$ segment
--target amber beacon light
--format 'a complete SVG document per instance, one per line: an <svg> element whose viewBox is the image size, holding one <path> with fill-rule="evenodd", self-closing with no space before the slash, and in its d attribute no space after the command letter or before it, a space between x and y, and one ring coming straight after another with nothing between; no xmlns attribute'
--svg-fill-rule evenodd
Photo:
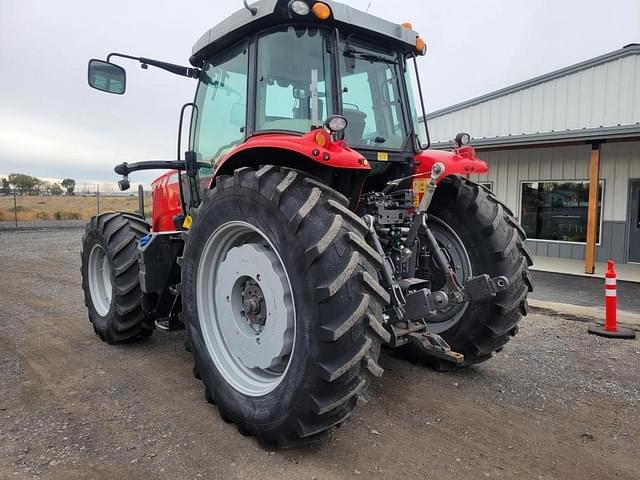
<svg viewBox="0 0 640 480"><path fill-rule="evenodd" d="M329 18L331 14L331 9L327 4L320 2L316 2L312 7L312 11L315 16L321 20L325 20Z"/></svg>

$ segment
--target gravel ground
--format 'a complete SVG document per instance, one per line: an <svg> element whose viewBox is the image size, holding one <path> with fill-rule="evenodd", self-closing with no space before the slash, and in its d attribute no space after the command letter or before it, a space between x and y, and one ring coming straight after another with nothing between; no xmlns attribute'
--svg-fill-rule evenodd
<svg viewBox="0 0 640 480"><path fill-rule="evenodd" d="M640 468L640 341L611 341L586 334L586 324L532 314L521 323L521 332L492 361L465 370L443 373L410 364L387 353L383 360L387 372L369 389L369 402L357 409L351 419L327 441L318 447L279 451L264 449L251 438L242 437L232 425L222 422L215 409L204 401L202 384L191 376L191 357L182 347L183 333L158 333L144 343L113 347L98 341L88 323L80 289L79 262L81 230L0 233L0 271L4 273L0 288L0 479L148 478L195 479L203 478L274 479L401 478L476 479L480 478L529 479L637 479Z"/></svg>

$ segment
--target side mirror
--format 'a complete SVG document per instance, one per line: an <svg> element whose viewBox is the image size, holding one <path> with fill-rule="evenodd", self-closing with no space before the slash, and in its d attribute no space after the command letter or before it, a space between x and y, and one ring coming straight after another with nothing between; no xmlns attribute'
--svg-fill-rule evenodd
<svg viewBox="0 0 640 480"><path fill-rule="evenodd" d="M90 59L88 66L88 82L91 87L104 92L116 94L124 94L126 86L126 72L122 67L105 61L94 59Z"/></svg>

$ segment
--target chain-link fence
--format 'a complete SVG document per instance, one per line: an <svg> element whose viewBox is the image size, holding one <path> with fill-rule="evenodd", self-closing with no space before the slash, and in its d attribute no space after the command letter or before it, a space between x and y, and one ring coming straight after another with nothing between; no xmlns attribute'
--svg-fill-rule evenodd
<svg viewBox="0 0 640 480"><path fill-rule="evenodd" d="M5 230L29 228L81 226L94 215L110 211L123 211L143 214L146 218L151 218L151 196L149 191L145 191L141 185L129 192L119 192L111 190L104 191L104 187L100 185L84 185L72 194L32 193L21 193L16 190L11 190L0 193L0 229Z"/></svg>

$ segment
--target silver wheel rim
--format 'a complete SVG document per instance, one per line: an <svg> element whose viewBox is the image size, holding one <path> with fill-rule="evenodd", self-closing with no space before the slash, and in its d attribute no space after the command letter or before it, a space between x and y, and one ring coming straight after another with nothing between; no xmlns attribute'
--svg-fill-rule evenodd
<svg viewBox="0 0 640 480"><path fill-rule="evenodd" d="M199 263L196 284L197 292L196 297L199 320L208 353L221 374L234 389L248 396L262 396L274 390L283 380L291 362L295 340L295 308L290 281L282 260L274 245L260 229L246 222L233 221L221 225L209 238L202 252Z"/></svg>
<svg viewBox="0 0 640 480"><path fill-rule="evenodd" d="M457 276L461 283L472 276L472 269L470 259L467 251L462 241L452 228L445 222L432 215L429 215L428 223L437 241L453 268ZM428 319L427 323L430 331L437 333L441 333L451 328L461 319L469 305L468 301L463 303L453 306ZM447 292L449 289L443 285L434 285L432 290L442 289Z"/></svg>
<svg viewBox="0 0 640 480"><path fill-rule="evenodd" d="M97 313L103 317L107 315L111 307L112 293L111 274L111 270L109 262L104 250L101 245L97 244L92 247L89 257L88 266L89 288L93 305Z"/></svg>

